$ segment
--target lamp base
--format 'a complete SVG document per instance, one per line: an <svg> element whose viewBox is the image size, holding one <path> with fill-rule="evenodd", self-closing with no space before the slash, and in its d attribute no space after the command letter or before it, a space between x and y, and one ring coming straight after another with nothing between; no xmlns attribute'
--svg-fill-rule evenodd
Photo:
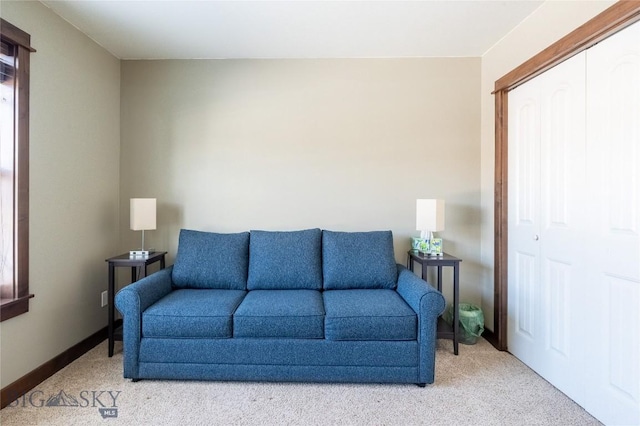
<svg viewBox="0 0 640 426"><path fill-rule="evenodd" d="M151 251L145 250L131 250L129 253L130 258L145 258L149 256L150 252Z"/></svg>

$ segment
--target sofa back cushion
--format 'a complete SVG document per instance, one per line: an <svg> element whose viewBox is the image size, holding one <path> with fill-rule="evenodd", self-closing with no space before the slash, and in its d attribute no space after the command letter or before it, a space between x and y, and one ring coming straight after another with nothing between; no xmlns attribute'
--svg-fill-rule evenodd
<svg viewBox="0 0 640 426"><path fill-rule="evenodd" d="M258 290L279 289L283 290L300 289L318 290L322 288L321 237L321 229L311 229L309 230L282 232L258 231L252 230L250 234L250 249L249 272L247 286L248 290Z"/></svg>
<svg viewBox="0 0 640 426"><path fill-rule="evenodd" d="M248 272L249 232L226 234L196 231L181 229L177 254L172 273L173 287L182 288L223 289L245 290Z"/></svg>
<svg viewBox="0 0 640 426"><path fill-rule="evenodd" d="M324 289L395 289L397 281L397 271L394 253L392 231L355 232L351 233L343 232L323 231L322 246Z"/></svg>

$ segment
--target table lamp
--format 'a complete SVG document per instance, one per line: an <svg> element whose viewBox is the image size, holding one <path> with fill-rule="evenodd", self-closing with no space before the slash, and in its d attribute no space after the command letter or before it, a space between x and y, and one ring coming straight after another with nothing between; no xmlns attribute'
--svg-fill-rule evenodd
<svg viewBox="0 0 640 426"><path fill-rule="evenodd" d="M421 231L421 237L426 243L428 240L429 253L430 249L434 231L441 231L445 229L445 204L444 200L434 199L418 199L416 205L416 230ZM440 255L443 253L440 249Z"/></svg>
<svg viewBox="0 0 640 426"><path fill-rule="evenodd" d="M149 250L145 250L144 245L144 234L145 230L156 230L156 198L132 198L130 201L130 229L136 231L142 231L142 242L140 250L134 250L130 251L130 257L149 257Z"/></svg>

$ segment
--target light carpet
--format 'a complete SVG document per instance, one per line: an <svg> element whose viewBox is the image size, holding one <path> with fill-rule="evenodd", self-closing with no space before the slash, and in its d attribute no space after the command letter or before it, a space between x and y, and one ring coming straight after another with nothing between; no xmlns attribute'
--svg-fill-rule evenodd
<svg viewBox="0 0 640 426"><path fill-rule="evenodd" d="M143 380L135 383L122 378L122 360L121 345L117 342L115 355L108 359L105 341L0 412L1 425L95 425L122 424L157 425L266 425L274 424L311 425L594 425L601 424L579 406L510 354L497 351L483 338L475 345L460 345L460 356L453 355L451 341L439 340L436 358L436 382L422 389L414 385L222 382L168 381ZM47 401L59 406L47 406Z"/></svg>

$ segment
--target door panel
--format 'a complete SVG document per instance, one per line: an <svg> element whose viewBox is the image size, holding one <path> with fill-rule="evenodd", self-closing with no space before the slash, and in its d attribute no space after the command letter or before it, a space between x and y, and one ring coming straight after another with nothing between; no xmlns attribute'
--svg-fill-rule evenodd
<svg viewBox="0 0 640 426"><path fill-rule="evenodd" d="M625 327L617 326L628 322L630 309L637 309L640 299L638 282L606 275L605 279L608 292L608 301L609 309L607 309L609 327L608 328L611 349L609 353L609 384L620 393L620 397L624 399L629 398L631 402L640 399L640 383L638 379L638 358L633 358L635 347L637 340L628 335L629 330Z"/></svg>
<svg viewBox="0 0 640 426"><path fill-rule="evenodd" d="M584 313L579 308L584 297L582 288L586 275L586 261L582 255L587 238L587 223L584 206L588 196L584 185L586 176L585 153L585 54L579 54L510 92L509 183L509 307L508 338L509 350L538 373L578 402L584 400L584 389L580 367L581 352L578 348L584 341Z"/></svg>
<svg viewBox="0 0 640 426"><path fill-rule="evenodd" d="M578 402L584 400L584 388L581 378L580 366L582 354L578 348L583 344L583 313L579 308L583 303L584 294L581 290L585 278L586 262L581 253L583 248L586 223L584 212L585 200L585 117L584 113L585 95L585 53L575 56L559 65L543 76L540 155L541 170L540 177L540 261L542 270L540 285L545 295L541 308L545 328L541 351L542 365L540 374Z"/></svg>
<svg viewBox="0 0 640 426"><path fill-rule="evenodd" d="M593 344L587 354L587 362L598 367L592 370L593 376L585 408L600 420L608 424L640 424L640 24L636 23L588 50L587 57L587 161L593 198L597 201L590 215L590 227L595 241L590 246L590 257L594 260L589 266L589 274L598 279L588 281L585 291L595 294L588 307L592 314L590 340Z"/></svg>
<svg viewBox="0 0 640 426"><path fill-rule="evenodd" d="M538 367L540 341L544 338L540 334L541 326L539 318L540 314L539 257L539 245L535 238L539 236L540 196L540 86L532 81L513 90L510 95L509 118L510 139L509 158L509 218L509 261L508 265L509 277L508 304L509 309L507 333L510 351L534 370Z"/></svg>
<svg viewBox="0 0 640 426"><path fill-rule="evenodd" d="M527 343L533 343L536 338L535 321L537 317L536 313L537 287L538 280L536 256L525 253L516 253L516 268L515 275L518 281L517 302L517 316L514 331L530 341Z"/></svg>
<svg viewBox="0 0 640 426"><path fill-rule="evenodd" d="M541 356L543 360L540 374L578 402L584 401L584 385L581 372L581 347L584 343L584 311L580 308L584 303L583 283L586 279L587 260L583 257L583 249L586 242L587 221L585 215L587 192L584 184L586 176L585 153L586 148L585 131L585 53L571 58L543 75L540 157L541 164L540 217L541 225L540 240L541 286L545 296L541 308L545 330Z"/></svg>
<svg viewBox="0 0 640 426"><path fill-rule="evenodd" d="M556 261L546 260L545 280L548 284L548 294L545 302L549 309L549 348L557 353L555 354L569 359L571 346L569 339L573 331L569 329L571 324L572 307L571 298L572 297L571 286L572 281L571 274L571 265Z"/></svg>

